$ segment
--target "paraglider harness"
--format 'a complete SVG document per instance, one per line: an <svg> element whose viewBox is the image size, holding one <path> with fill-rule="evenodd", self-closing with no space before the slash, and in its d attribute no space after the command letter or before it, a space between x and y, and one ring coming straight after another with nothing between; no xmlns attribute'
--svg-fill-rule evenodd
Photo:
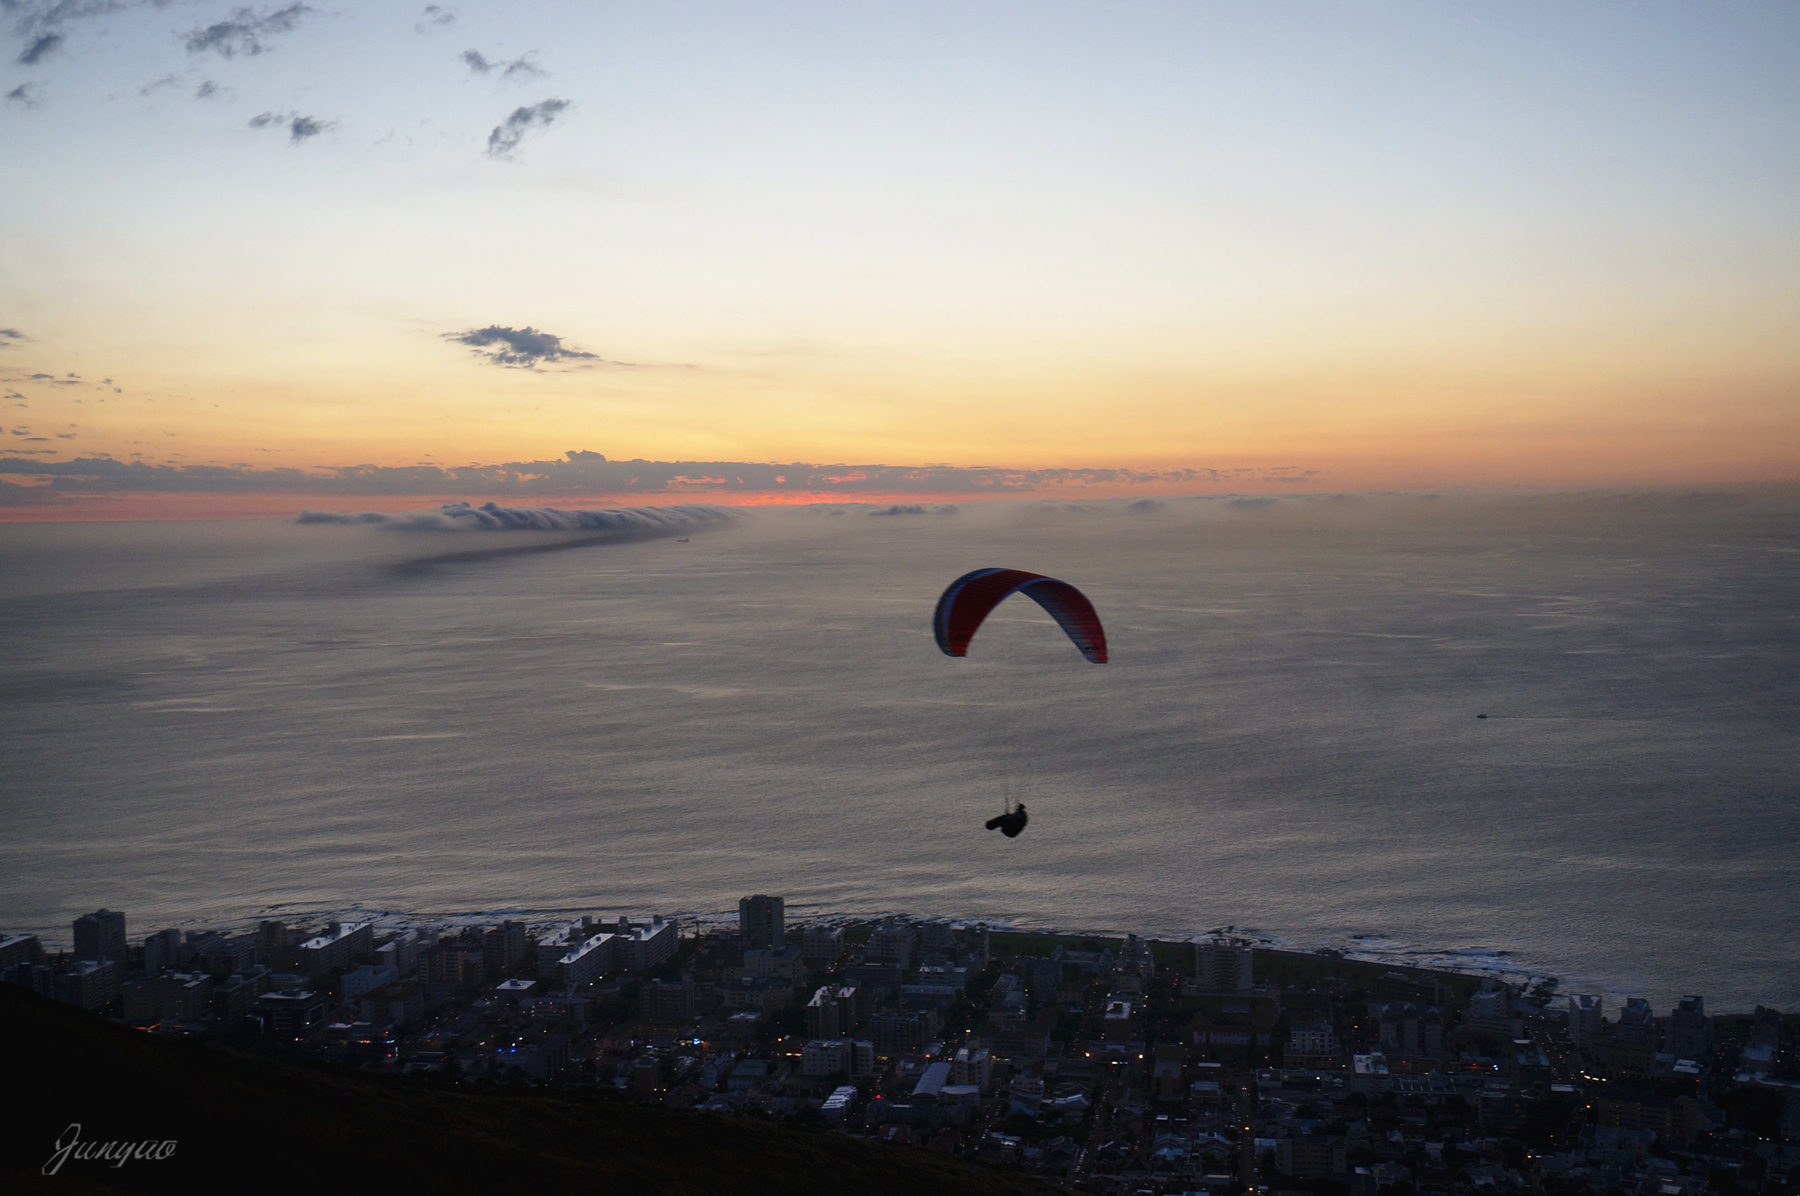
<svg viewBox="0 0 1800 1196"><path fill-rule="evenodd" d="M1024 805L1021 801L1013 810L989 819L985 824L985 828L990 830L999 829L1007 838L1015 838L1024 830L1028 822L1028 816Z"/></svg>

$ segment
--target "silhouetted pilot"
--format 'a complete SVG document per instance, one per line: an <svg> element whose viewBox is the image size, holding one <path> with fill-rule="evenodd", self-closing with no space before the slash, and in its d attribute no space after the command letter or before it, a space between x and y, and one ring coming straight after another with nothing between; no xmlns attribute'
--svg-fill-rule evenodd
<svg viewBox="0 0 1800 1196"><path fill-rule="evenodd" d="M1021 802L1012 812L996 816L985 823L986 830L1000 829L1007 838L1017 837L1026 827L1028 820L1025 806Z"/></svg>

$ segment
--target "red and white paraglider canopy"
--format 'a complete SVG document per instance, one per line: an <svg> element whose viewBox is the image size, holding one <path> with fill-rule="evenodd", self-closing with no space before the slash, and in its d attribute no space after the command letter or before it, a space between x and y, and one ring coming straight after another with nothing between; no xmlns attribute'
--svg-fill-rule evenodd
<svg viewBox="0 0 1800 1196"><path fill-rule="evenodd" d="M956 657L966 656L970 641L985 618L1004 599L1020 591L1043 607L1056 621L1090 663L1105 664L1108 658L1104 630L1091 603L1079 590L1065 582L1039 574L1014 569L986 568L969 572L950 584L938 601L933 621L937 644L945 654Z"/></svg>

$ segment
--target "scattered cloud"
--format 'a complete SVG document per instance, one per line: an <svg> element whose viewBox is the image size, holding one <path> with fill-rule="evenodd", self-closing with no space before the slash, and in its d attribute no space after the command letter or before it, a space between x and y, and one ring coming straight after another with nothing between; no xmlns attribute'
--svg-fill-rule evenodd
<svg viewBox="0 0 1800 1196"><path fill-rule="evenodd" d="M430 32L435 28L440 28L454 24L457 18L455 10L444 6L434 4L425 6L420 20L415 24L415 32L422 34Z"/></svg>
<svg viewBox="0 0 1800 1196"><path fill-rule="evenodd" d="M10 328L0 328L0 348L15 347L19 344L32 339L16 329Z"/></svg>
<svg viewBox="0 0 1800 1196"><path fill-rule="evenodd" d="M548 127L572 104L568 100L552 98L533 105L517 107L503 123L495 127L488 138L487 154L495 158L509 158L513 156L525 136L533 129Z"/></svg>
<svg viewBox="0 0 1800 1196"><path fill-rule="evenodd" d="M184 81L182 75L171 73L140 88L140 94L147 96L164 89L183 85ZM195 99L211 99L225 94L225 89L213 80L203 80L193 94Z"/></svg>
<svg viewBox="0 0 1800 1196"><path fill-rule="evenodd" d="M486 75L499 71L501 79L517 80L545 76L549 73L529 60L536 51L529 51L514 60L489 60L476 49L468 49L461 54L461 60L467 64L474 73Z"/></svg>
<svg viewBox="0 0 1800 1196"><path fill-rule="evenodd" d="M60 49L66 41L65 34L51 29L32 38L18 56L16 61L20 64L29 66L37 64Z"/></svg>
<svg viewBox="0 0 1800 1196"><path fill-rule="evenodd" d="M275 127L288 129L292 143L297 145L312 137L336 127L336 121L321 121L313 117L295 113L283 114L264 112L248 120L249 127L256 128Z"/></svg>
<svg viewBox="0 0 1800 1196"><path fill-rule="evenodd" d="M255 56L268 52L267 39L274 35L290 32L297 28L302 17L317 10L297 1L281 8L259 12L245 6L234 10L229 18L204 27L197 27L179 36L184 38L189 54L202 54L210 51L228 59L240 55Z"/></svg>
<svg viewBox="0 0 1800 1196"><path fill-rule="evenodd" d="M26 375L25 380L53 386L78 386L83 384L79 375L71 373L62 378L46 373L41 372Z"/></svg>
<svg viewBox="0 0 1800 1196"><path fill-rule="evenodd" d="M40 88L36 83L26 82L18 85L7 93L5 97L8 102L18 102L29 108L36 108L39 104Z"/></svg>
<svg viewBox="0 0 1800 1196"><path fill-rule="evenodd" d="M542 363L581 359L599 360L595 354L565 347L560 337L528 327L518 329L495 325L442 335L444 339L473 347L477 354L500 366L533 369Z"/></svg>

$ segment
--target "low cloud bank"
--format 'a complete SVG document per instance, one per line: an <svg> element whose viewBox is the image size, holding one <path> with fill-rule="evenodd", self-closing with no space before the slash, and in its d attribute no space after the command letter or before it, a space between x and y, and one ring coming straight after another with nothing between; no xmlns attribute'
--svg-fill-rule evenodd
<svg viewBox="0 0 1800 1196"><path fill-rule="evenodd" d="M869 513L874 516L901 516L935 514L956 514L960 511L955 505L943 504L929 506L921 504L895 504L884 508L874 510Z"/></svg>
<svg viewBox="0 0 1800 1196"><path fill-rule="evenodd" d="M295 521L302 524L369 525L400 531L602 531L670 534L733 521L737 516L727 508L705 504L607 509L565 509L546 507L503 507L491 501L478 507L465 502L446 504L437 510L399 513L304 510Z"/></svg>
<svg viewBox="0 0 1800 1196"><path fill-rule="evenodd" d="M616 461L596 452L571 450L561 459L460 467L352 465L305 470L290 468L259 469L237 465L152 465L97 456L59 462L0 458L0 475L43 477L56 491L74 493L163 492L352 494L357 495L437 495L476 492L500 496L660 493L739 495L1021 495L1052 488L1151 486L1173 490L1191 486L1231 485L1248 487L1289 478L1313 482L1318 471L1293 468L1136 470L1100 468L1026 469L987 467L786 464L722 461Z"/></svg>

